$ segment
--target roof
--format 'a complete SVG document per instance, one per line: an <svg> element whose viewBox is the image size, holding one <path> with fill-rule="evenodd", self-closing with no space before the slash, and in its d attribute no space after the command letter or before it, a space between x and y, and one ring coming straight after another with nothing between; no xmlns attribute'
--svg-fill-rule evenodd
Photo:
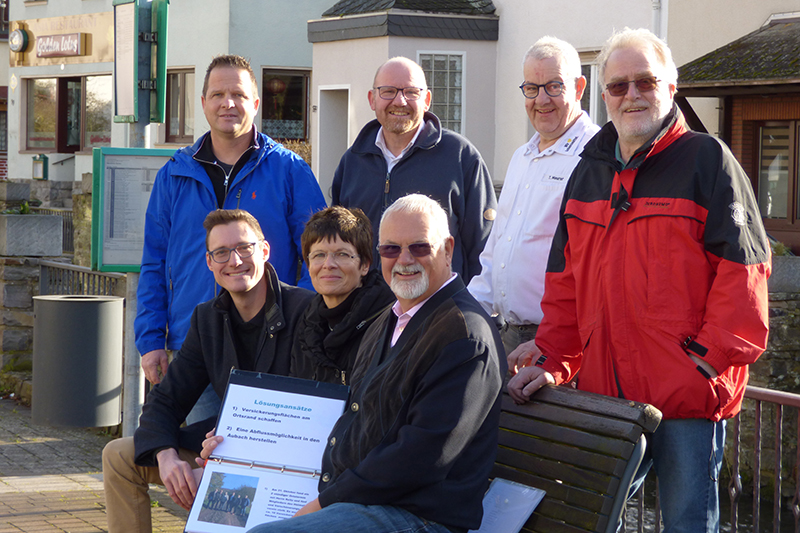
<svg viewBox="0 0 800 533"><path fill-rule="evenodd" d="M777 17L757 30L680 67L678 82L679 89L706 88L714 87L795 84L800 82L800 16L790 17Z"/></svg>
<svg viewBox="0 0 800 533"><path fill-rule="evenodd" d="M490 15L495 13L495 8L491 0L339 0L335 5L323 13L323 17L341 16L377 12L397 9L435 13L470 15Z"/></svg>

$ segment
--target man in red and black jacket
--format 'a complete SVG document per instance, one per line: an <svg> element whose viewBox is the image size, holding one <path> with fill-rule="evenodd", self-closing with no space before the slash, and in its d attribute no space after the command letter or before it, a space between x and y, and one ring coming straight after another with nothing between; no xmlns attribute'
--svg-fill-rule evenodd
<svg viewBox="0 0 800 533"><path fill-rule="evenodd" d="M647 454L636 481L653 465L658 475L665 532L717 532L719 528L718 479L724 443L725 421L739 412L748 377L748 366L765 350L768 334L767 280L770 272L770 249L749 179L726 146L714 137L689 131L673 99L678 75L667 46L649 31L627 29L610 37L598 59L606 89L602 93L611 120L587 145L565 191L559 225L549 257L542 308L545 313L534 344L523 345L509 355L509 368L520 370L509 384L509 393L520 403L546 383L565 383L577 378L578 389L652 404L661 410L665 419L648 441Z"/></svg>

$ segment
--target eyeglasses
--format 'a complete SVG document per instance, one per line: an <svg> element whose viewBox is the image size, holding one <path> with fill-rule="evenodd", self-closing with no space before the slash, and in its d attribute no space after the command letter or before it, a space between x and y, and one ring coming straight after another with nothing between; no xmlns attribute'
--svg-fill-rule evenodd
<svg viewBox="0 0 800 533"><path fill-rule="evenodd" d="M640 93L650 92L654 90L659 82L661 81L652 76L644 77L629 81L620 81L607 84L605 87L609 94L616 97L623 96L628 92L629 84L633 83Z"/></svg>
<svg viewBox="0 0 800 533"><path fill-rule="evenodd" d="M329 256L331 257L333 263L339 265L352 261L361 256L357 255L353 255L344 251L328 252L318 251L308 255L309 264L313 266L320 266L324 264Z"/></svg>
<svg viewBox="0 0 800 533"><path fill-rule="evenodd" d="M563 82L555 81L550 81L545 84L539 85L529 82L525 82L519 86L525 98L534 99L538 96L540 87L541 89L542 87L547 95L554 98L560 96L563 92L565 85Z"/></svg>
<svg viewBox="0 0 800 533"><path fill-rule="evenodd" d="M427 256L431 254L434 246L429 243L413 243L406 247L413 256L418 258ZM378 245L377 248L379 255L384 258L391 259L399 257L403 247L399 245L389 244L382 245Z"/></svg>
<svg viewBox="0 0 800 533"><path fill-rule="evenodd" d="M405 87L403 88L391 86L382 86L374 88L378 93L381 99L388 100L393 100L399 91L407 101L413 101L418 100L427 89L418 87Z"/></svg>
<svg viewBox="0 0 800 533"><path fill-rule="evenodd" d="M232 252L236 252L240 259L250 258L255 252L255 245L262 241L257 242L246 243L240 244L233 248L220 247L220 248L207 252L207 253L215 263L225 263L229 261Z"/></svg>

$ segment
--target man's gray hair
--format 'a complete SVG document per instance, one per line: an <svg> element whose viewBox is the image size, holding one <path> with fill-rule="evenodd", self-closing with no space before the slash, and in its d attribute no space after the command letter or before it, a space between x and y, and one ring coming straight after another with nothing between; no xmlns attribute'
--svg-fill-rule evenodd
<svg viewBox="0 0 800 533"><path fill-rule="evenodd" d="M442 243L450 234L448 219L447 213L437 201L421 194L409 194L399 199L389 206L383 214L381 218L380 226L383 226L385 220L393 213L407 213L422 214L427 216L429 220L430 226L434 234L434 244Z"/></svg>
<svg viewBox="0 0 800 533"><path fill-rule="evenodd" d="M544 36L528 49L523 59L523 68L528 59L543 60L553 58L557 60L562 65L565 75L576 79L582 76L580 57L576 49L570 44L560 39L550 36Z"/></svg>
<svg viewBox="0 0 800 533"><path fill-rule="evenodd" d="M597 58L601 85L605 85L605 71L609 57L614 51L625 48L647 49L651 48L664 68L663 81L669 84L677 84L678 72L670 50L666 43L647 29L632 29L627 27L622 30L613 34L606 42Z"/></svg>

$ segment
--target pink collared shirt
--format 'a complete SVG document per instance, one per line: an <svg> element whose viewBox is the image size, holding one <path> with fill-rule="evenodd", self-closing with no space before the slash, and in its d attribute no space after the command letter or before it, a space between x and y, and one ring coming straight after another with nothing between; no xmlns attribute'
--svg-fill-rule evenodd
<svg viewBox="0 0 800 533"><path fill-rule="evenodd" d="M391 346L394 346L407 325L411 319L431 297L455 279L457 274L452 273L450 278L444 282L439 289L429 297L414 306L403 314L399 300L393 305L392 310L398 318L394 330L391 342Z"/></svg>

